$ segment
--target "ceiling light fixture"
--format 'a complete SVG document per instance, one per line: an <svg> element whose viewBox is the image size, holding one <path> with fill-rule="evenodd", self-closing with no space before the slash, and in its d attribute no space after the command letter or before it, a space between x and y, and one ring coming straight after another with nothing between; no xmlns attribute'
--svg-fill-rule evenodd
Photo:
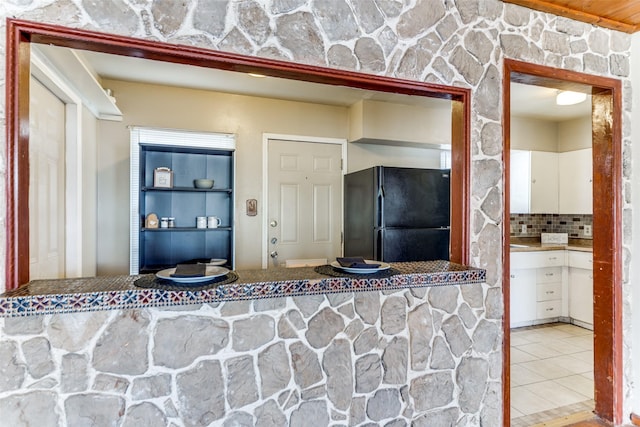
<svg viewBox="0 0 640 427"><path fill-rule="evenodd" d="M265 75L257 73L248 73L250 76L258 78L262 78L266 77Z"/></svg>
<svg viewBox="0 0 640 427"><path fill-rule="evenodd" d="M579 92L567 91L559 91L556 97L556 105L574 105L582 102L586 100L587 94Z"/></svg>

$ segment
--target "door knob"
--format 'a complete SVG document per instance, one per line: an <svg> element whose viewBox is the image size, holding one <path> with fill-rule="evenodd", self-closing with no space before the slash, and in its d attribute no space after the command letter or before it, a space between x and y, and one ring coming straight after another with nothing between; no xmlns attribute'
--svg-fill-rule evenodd
<svg viewBox="0 0 640 427"><path fill-rule="evenodd" d="M272 251L270 254L271 258L275 258L274 259L278 257L278 255L277 251Z"/></svg>
<svg viewBox="0 0 640 427"><path fill-rule="evenodd" d="M277 227L278 224L276 220L271 220L270 225L272 227Z"/></svg>
<svg viewBox="0 0 640 427"><path fill-rule="evenodd" d="M275 245L278 241L279 240L275 237L274 237L272 238L271 238L270 242Z"/></svg>

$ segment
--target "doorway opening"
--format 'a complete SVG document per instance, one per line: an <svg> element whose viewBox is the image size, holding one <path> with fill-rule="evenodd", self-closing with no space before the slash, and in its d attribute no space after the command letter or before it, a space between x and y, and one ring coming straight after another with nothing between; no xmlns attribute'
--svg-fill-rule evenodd
<svg viewBox="0 0 640 427"><path fill-rule="evenodd" d="M29 282L28 259L29 242L28 207L28 160L25 155L29 145L28 129L23 125L28 117L29 87L25 82L29 74L29 56L32 43L36 43L160 61L242 73L255 73L294 82L301 81L405 95L416 98L437 98L451 101L451 247L451 261L461 264L468 264L470 249L469 240L470 230L469 208L470 198L470 170L471 148L470 141L471 93L469 89L394 78L242 55L183 45L179 46L164 43L13 19L7 19L7 69L6 76L7 96L7 152L6 277L7 291Z"/></svg>
<svg viewBox="0 0 640 427"><path fill-rule="evenodd" d="M602 419L616 423L622 422L622 324L621 306L622 262L621 254L622 212L621 175L622 165L622 104L621 81L511 60L505 60L503 88L504 123L503 130L503 148L505 199L503 209L503 255L504 337L503 348L504 354L503 371L504 421L509 420L511 403L510 388L511 377L510 366L511 357L510 312L511 273L510 256L510 198L511 100L511 82L589 93L592 97L591 119L592 123L593 203L593 310L594 388L595 414Z"/></svg>

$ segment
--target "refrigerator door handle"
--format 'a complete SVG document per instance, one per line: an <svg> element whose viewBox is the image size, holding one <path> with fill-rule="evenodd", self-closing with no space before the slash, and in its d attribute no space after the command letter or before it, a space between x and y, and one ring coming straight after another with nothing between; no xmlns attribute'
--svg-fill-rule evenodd
<svg viewBox="0 0 640 427"><path fill-rule="evenodd" d="M378 192L378 196L379 218L380 221L378 225L381 227L385 227L384 214L384 201L385 197L384 193L384 189L381 185L380 188Z"/></svg>
<svg viewBox="0 0 640 427"><path fill-rule="evenodd" d="M379 229L377 239L378 245L376 253L376 260L379 261L383 261L384 255L384 245L385 237L384 239L385 230L383 229Z"/></svg>

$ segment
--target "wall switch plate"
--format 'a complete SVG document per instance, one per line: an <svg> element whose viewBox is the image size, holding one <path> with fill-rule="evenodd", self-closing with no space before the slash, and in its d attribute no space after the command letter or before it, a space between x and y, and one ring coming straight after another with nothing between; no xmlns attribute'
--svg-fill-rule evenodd
<svg viewBox="0 0 640 427"><path fill-rule="evenodd" d="M587 236L591 236L592 234L592 226L590 225L585 225L584 228L584 235Z"/></svg>
<svg viewBox="0 0 640 427"><path fill-rule="evenodd" d="M526 224L522 224L521 227L521 233L527 233L527 226Z"/></svg>

